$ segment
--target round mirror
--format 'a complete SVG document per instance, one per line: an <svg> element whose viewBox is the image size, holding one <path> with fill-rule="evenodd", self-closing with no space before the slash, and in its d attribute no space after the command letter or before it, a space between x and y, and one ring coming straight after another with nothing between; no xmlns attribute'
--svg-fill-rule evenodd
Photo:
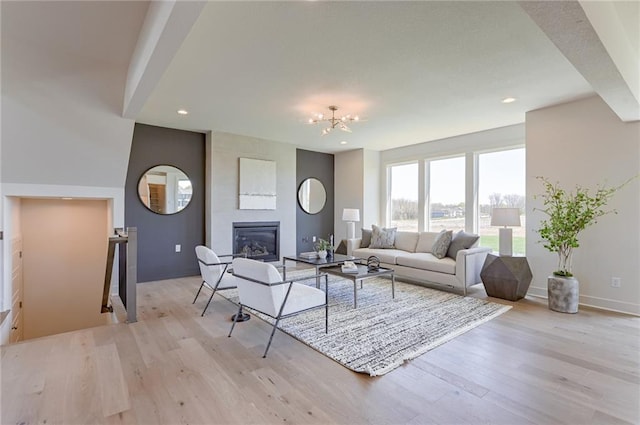
<svg viewBox="0 0 640 425"><path fill-rule="evenodd" d="M144 173L141 177L138 184L138 194L141 201L148 209L155 213L168 215L177 213L184 209L189 203L192 197L192 186L189 177L181 170L175 167L167 165L159 165L151 168Z"/></svg>
<svg viewBox="0 0 640 425"><path fill-rule="evenodd" d="M323 184L317 178L308 178L301 183L298 192L298 200L301 208L308 214L317 214L322 210L326 202L326 192Z"/></svg>

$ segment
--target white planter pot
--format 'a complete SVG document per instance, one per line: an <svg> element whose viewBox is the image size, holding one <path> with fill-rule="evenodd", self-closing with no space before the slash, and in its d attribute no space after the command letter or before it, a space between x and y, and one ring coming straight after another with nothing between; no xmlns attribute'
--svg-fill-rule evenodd
<svg viewBox="0 0 640 425"><path fill-rule="evenodd" d="M564 313L578 313L579 293L579 281L573 277L562 277L553 275L548 277L548 303L551 310Z"/></svg>
<svg viewBox="0 0 640 425"><path fill-rule="evenodd" d="M323 259L327 257L327 251L325 250L321 250L323 251L319 251L317 252L318 258L319 258Z"/></svg>

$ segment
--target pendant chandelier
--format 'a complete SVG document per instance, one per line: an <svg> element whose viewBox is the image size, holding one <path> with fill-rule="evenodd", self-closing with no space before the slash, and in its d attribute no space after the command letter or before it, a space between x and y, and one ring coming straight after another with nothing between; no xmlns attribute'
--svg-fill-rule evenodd
<svg viewBox="0 0 640 425"><path fill-rule="evenodd" d="M348 122L358 121L360 120L358 116L347 115L336 117L336 112L338 109L338 107L332 105L327 108L331 111L331 117L326 117L322 114L317 114L312 118L308 120L309 124L326 123L329 125L322 130L321 134L326 135L330 133L336 127L343 131L351 133L351 129L347 125Z"/></svg>

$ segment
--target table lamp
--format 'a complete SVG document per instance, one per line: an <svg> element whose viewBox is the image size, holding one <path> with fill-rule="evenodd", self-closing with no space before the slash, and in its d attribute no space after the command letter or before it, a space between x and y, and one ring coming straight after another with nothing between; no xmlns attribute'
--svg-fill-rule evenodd
<svg viewBox="0 0 640 425"><path fill-rule="evenodd" d="M355 238L355 222L360 222L359 209L353 209L345 208L343 211L342 220L347 222L347 239L351 239Z"/></svg>
<svg viewBox="0 0 640 425"><path fill-rule="evenodd" d="M520 226L520 208L494 208L493 207L490 226L504 226L499 229L499 254L502 256L513 256L512 245L512 229L506 226Z"/></svg>

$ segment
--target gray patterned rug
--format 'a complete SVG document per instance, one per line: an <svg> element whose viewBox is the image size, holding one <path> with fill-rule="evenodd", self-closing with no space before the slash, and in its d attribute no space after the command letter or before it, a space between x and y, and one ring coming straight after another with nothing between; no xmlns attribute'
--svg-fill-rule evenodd
<svg viewBox="0 0 640 425"><path fill-rule="evenodd" d="M512 307L473 298L396 281L395 288L395 300L391 296L391 281L386 278L372 278L365 281L362 289L358 288L358 308L353 308L353 282L329 275L329 334L324 333L324 309L317 309L281 320L278 328L355 372L365 373L374 376L382 375L410 360L506 312ZM237 293L235 289L219 292L222 296L237 303ZM260 314L254 314L273 324L272 319ZM294 277L294 273L288 273L289 279Z"/></svg>

